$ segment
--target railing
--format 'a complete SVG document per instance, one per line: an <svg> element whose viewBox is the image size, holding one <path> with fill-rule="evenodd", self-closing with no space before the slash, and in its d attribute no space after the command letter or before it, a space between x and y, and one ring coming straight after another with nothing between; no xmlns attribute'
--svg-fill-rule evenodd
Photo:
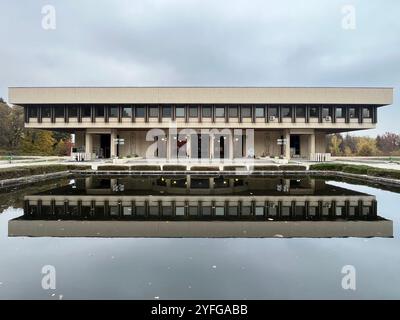
<svg viewBox="0 0 400 320"><path fill-rule="evenodd" d="M310 159L311 161L322 162L331 161L331 154L329 153L317 153L313 154L310 154Z"/></svg>
<svg viewBox="0 0 400 320"><path fill-rule="evenodd" d="M72 160L77 161L88 161L95 160L96 158L96 154L94 153L76 152L72 152L71 155Z"/></svg>

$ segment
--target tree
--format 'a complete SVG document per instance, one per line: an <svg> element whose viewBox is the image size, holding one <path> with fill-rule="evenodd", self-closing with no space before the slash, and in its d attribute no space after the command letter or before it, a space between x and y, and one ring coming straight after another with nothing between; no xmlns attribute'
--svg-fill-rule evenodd
<svg viewBox="0 0 400 320"><path fill-rule="evenodd" d="M19 147L22 136L24 129L24 116L23 109L17 106L13 106L10 110L6 118L7 120L7 126L5 131L4 136L6 144L9 150L15 151Z"/></svg>
<svg viewBox="0 0 400 320"><path fill-rule="evenodd" d="M357 154L360 156L368 156L377 155L376 140L372 138L366 137L358 137L357 140Z"/></svg>
<svg viewBox="0 0 400 320"><path fill-rule="evenodd" d="M379 135L377 136L376 141L377 148L384 154L390 154L397 151L400 151L400 135L393 133L387 132L381 136Z"/></svg>
<svg viewBox="0 0 400 320"><path fill-rule="evenodd" d="M26 130L23 137L22 144L22 151L27 154L48 155L54 155L54 146L56 142L53 136L51 131L43 130Z"/></svg>
<svg viewBox="0 0 400 320"><path fill-rule="evenodd" d="M331 136L330 142L329 149L332 155L336 156L341 154L342 153L340 149L341 143L342 145L342 140L340 134L338 135L335 134Z"/></svg>

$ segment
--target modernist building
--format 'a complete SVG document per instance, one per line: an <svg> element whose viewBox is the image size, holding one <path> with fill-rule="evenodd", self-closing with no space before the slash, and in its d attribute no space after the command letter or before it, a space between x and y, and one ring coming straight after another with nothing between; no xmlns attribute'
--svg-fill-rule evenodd
<svg viewBox="0 0 400 320"><path fill-rule="evenodd" d="M68 131L76 135L75 151L84 154L84 159L119 157L214 159L225 159L271 157L281 156L288 159L292 157L313 158L326 152L325 135L333 133L376 128L378 107L392 104L393 88L294 88L239 87L80 87L11 87L9 91L9 103L23 106L25 110L25 127Z"/></svg>

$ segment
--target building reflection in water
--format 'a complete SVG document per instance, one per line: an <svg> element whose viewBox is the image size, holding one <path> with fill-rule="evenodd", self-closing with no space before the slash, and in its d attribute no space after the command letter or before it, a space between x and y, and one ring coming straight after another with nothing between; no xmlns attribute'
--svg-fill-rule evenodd
<svg viewBox="0 0 400 320"><path fill-rule="evenodd" d="M284 179L253 177L225 177L183 176L181 177L141 177L107 178L91 177L72 180L69 185L25 197L24 216L9 222L9 236L109 237L350 237L393 237L393 222L377 215L377 204L375 196L332 185L322 180L306 178L296 179Z"/></svg>

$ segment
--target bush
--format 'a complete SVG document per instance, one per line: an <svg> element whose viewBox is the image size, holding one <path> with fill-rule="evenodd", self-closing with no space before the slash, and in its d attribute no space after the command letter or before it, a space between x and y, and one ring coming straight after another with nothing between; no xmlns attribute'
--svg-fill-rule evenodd
<svg viewBox="0 0 400 320"><path fill-rule="evenodd" d="M163 170L168 171L186 171L186 166L184 165L164 165L163 168Z"/></svg>
<svg viewBox="0 0 400 320"><path fill-rule="evenodd" d="M279 170L286 171L305 171L307 169L306 166L298 165L280 165L279 168Z"/></svg>
<svg viewBox="0 0 400 320"><path fill-rule="evenodd" d="M252 170L257 171L278 171L279 169L280 168L276 165L257 165L253 167Z"/></svg>
<svg viewBox="0 0 400 320"><path fill-rule="evenodd" d="M320 170L337 171L342 171L344 166L345 166L344 164L326 163L319 163L321 164L316 164L310 165L309 169L312 170Z"/></svg>
<svg viewBox="0 0 400 320"><path fill-rule="evenodd" d="M134 165L136 166L132 166L131 169L133 171L160 171L161 169L162 168L158 165Z"/></svg>
<svg viewBox="0 0 400 320"><path fill-rule="evenodd" d="M8 179L17 178L35 175L39 175L58 172L69 171L71 167L64 165L46 165L42 166L34 166L16 167L12 168L0 169L0 179Z"/></svg>
<svg viewBox="0 0 400 320"><path fill-rule="evenodd" d="M219 167L215 167L199 166L194 166L190 168L190 171L219 171Z"/></svg>
<svg viewBox="0 0 400 320"><path fill-rule="evenodd" d="M245 166L237 166L231 165L233 166L224 166L223 169L225 171L247 171L247 167Z"/></svg>
<svg viewBox="0 0 400 320"><path fill-rule="evenodd" d="M367 174L373 176L379 177L396 179L400 179L400 171L396 170L385 169L375 168L370 168L367 170Z"/></svg>
<svg viewBox="0 0 400 320"><path fill-rule="evenodd" d="M91 166L85 165L87 166L83 165L67 165L68 170L91 170Z"/></svg>
<svg viewBox="0 0 400 320"><path fill-rule="evenodd" d="M113 165L100 165L102 166L98 166L98 171L129 171L130 169L130 167L129 166Z"/></svg>
<svg viewBox="0 0 400 320"><path fill-rule="evenodd" d="M344 172L355 174L367 174L368 170L368 168L372 168L371 167L362 165L345 165L342 170Z"/></svg>

